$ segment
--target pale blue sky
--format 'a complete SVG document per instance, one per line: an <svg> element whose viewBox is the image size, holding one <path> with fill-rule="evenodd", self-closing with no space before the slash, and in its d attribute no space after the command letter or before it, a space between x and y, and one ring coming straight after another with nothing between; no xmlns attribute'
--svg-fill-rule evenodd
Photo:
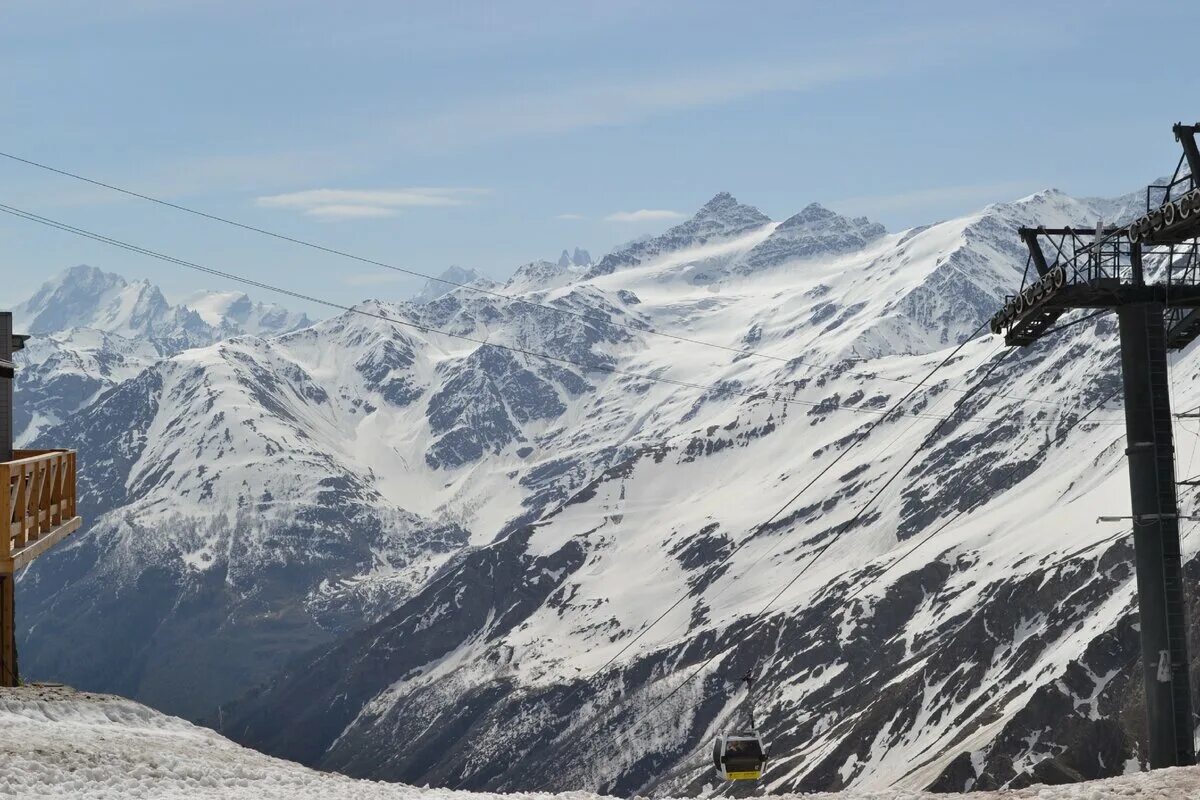
<svg viewBox="0 0 1200 800"><path fill-rule="evenodd" d="M1200 118L1200 99L1182 34L1200 29L1200 3L734 2L334 2L0 0L0 149L166 198L429 273L456 263L499 277L526 261L581 245L597 256L624 240L662 229L724 189L780 219L816 200L845 213L868 214L895 231L1052 186L1077 194L1121 194L1170 169L1178 155L1170 123ZM0 200L184 258L343 301L408 296L420 283L112 195L5 161L0 164ZM0 264L11 301L23 298L46 274L79 262L151 279L173 292L217 286L214 280L5 217L0 220Z"/></svg>

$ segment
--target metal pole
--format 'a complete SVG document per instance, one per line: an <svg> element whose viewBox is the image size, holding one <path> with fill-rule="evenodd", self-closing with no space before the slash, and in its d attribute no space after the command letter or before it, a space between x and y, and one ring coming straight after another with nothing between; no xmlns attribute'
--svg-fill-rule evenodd
<svg viewBox="0 0 1200 800"><path fill-rule="evenodd" d="M14 613L15 587L15 576L10 573L0 575L0 686L7 687L19 686L19 680L15 636L15 617Z"/></svg>
<svg viewBox="0 0 1200 800"><path fill-rule="evenodd" d="M1200 183L1200 150L1196 147L1195 134L1198 126L1177 124L1173 128L1176 139L1180 142L1193 179L1193 183Z"/></svg>
<svg viewBox="0 0 1200 800"><path fill-rule="evenodd" d="M1040 276L1044 276L1050 271L1045 256L1038 239L1038 231L1034 229L1021 227L1018 232L1027 247L1034 264L1036 270Z"/></svg>
<svg viewBox="0 0 1200 800"><path fill-rule="evenodd" d="M1131 492L1143 672L1147 714L1150 768L1193 765L1195 760L1184 603L1167 365L1167 354L1162 304L1141 303L1118 307L1127 431L1127 454Z"/></svg>
<svg viewBox="0 0 1200 800"><path fill-rule="evenodd" d="M13 457L13 379L5 374L0 374L0 462L11 461ZM12 312L0 312L0 362L12 363L13 355Z"/></svg>

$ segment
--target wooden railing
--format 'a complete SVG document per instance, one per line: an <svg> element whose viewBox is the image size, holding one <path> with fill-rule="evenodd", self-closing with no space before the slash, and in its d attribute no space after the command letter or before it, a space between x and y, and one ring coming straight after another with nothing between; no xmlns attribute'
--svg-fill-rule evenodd
<svg viewBox="0 0 1200 800"><path fill-rule="evenodd" d="M0 463L0 573L11 572L21 567L80 526L81 521L76 513L76 452L71 450L19 450L14 452L14 460Z"/></svg>

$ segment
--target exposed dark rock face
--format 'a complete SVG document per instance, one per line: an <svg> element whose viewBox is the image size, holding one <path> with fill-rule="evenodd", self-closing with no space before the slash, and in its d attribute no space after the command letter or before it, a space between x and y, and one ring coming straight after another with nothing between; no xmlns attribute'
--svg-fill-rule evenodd
<svg viewBox="0 0 1200 800"><path fill-rule="evenodd" d="M586 267L592 265L592 259L588 251L576 246L573 253L569 253L566 249L563 250L557 262L558 266L563 269L567 269L573 267Z"/></svg>
<svg viewBox="0 0 1200 800"><path fill-rule="evenodd" d="M368 352L356 362L355 366L367 382L377 387L385 400L398 407L407 406L421 396L425 390L412 376L410 370L416 361L412 347L406 343L388 340L381 343L379 348Z"/></svg>
<svg viewBox="0 0 1200 800"><path fill-rule="evenodd" d="M517 425L535 420L551 419L564 413L566 408L551 384L520 364L512 353L494 348L480 348L443 381L443 388L431 397L427 412L431 430L437 436L425 458L432 468L455 467L476 461L486 452L496 453L512 442L525 440Z"/></svg>

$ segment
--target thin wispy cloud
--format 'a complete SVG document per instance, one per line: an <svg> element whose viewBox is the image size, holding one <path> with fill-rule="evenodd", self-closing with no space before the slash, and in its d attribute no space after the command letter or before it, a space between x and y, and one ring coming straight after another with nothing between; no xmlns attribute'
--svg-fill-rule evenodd
<svg viewBox="0 0 1200 800"><path fill-rule="evenodd" d="M441 148L460 145L479 140L564 133L587 128L622 125L690 109L715 106L771 92L811 90L878 73L885 68L869 58L858 57L814 63L722 68L665 77L652 76L621 82L592 83L502 96L488 96L420 118L407 120L395 127L396 137L408 146Z"/></svg>
<svg viewBox="0 0 1200 800"><path fill-rule="evenodd" d="M969 24L930 25L859 40L852 49L831 49L799 59L715 63L710 59L672 73L651 72L623 79L565 84L561 82L538 89L509 93L480 95L417 117L406 116L391 129L393 141L415 148L449 149L482 141L561 134L589 128L623 126L694 109L716 107L770 94L815 92L861 80L892 76L898 72L918 69L932 61L941 62L966 41L976 42L970 35L979 25ZM985 29L999 37L999 25Z"/></svg>
<svg viewBox="0 0 1200 800"><path fill-rule="evenodd" d="M614 222L629 223L684 219L687 215L677 211L662 209L641 209L634 211L620 211L612 213L605 217L606 221Z"/></svg>
<svg viewBox="0 0 1200 800"><path fill-rule="evenodd" d="M584 215L573 213L564 213L556 215L555 219L564 220L581 220L585 219Z"/></svg>
<svg viewBox="0 0 1200 800"><path fill-rule="evenodd" d="M388 217L406 208L463 206L473 202L478 196L487 193L487 189L455 187L413 187L409 188L376 190L316 189L257 197L255 203L260 207L296 210L308 216L321 219L354 219Z"/></svg>
<svg viewBox="0 0 1200 800"><path fill-rule="evenodd" d="M387 207L377 206L346 204L333 204L331 205L320 205L304 209L304 213L308 216L320 219L346 219L387 217L396 215L396 209Z"/></svg>

